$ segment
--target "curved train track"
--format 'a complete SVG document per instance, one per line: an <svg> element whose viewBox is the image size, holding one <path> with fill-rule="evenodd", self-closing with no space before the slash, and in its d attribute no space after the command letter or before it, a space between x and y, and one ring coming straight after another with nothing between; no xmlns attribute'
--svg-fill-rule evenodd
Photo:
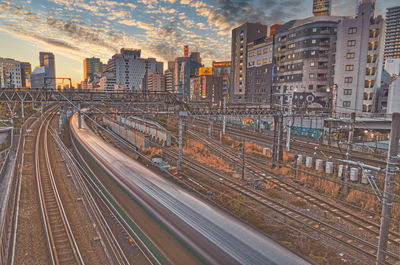
<svg viewBox="0 0 400 265"><path fill-rule="evenodd" d="M75 264L80 265L84 264L82 257L68 221L63 205L60 198L53 174L52 166L50 162L48 148L48 133L50 122L55 114L54 112L47 114L41 122L36 139L35 150L35 169L41 207L49 249L52 264Z"/></svg>

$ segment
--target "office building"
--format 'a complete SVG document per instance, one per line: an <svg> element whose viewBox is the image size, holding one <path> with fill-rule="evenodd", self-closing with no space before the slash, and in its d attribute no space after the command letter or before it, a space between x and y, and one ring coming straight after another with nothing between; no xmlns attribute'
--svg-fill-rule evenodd
<svg viewBox="0 0 400 265"><path fill-rule="evenodd" d="M95 73L102 73L106 70L102 68L104 64L101 62L99 58L91 57L93 58L85 58L83 61L84 79L85 80L89 79L93 79Z"/></svg>
<svg viewBox="0 0 400 265"><path fill-rule="evenodd" d="M246 23L232 30L232 43L231 56L232 62L231 67L232 83L231 81L232 89L231 100L238 102L244 102L245 100L246 87L247 75L246 71L247 61L247 55L248 51L247 49L248 43L250 43L267 36L268 30L268 26L260 23Z"/></svg>
<svg viewBox="0 0 400 265"><path fill-rule="evenodd" d="M145 76L147 70L154 70L161 74L163 70L163 62L157 62L156 59L152 58L145 59L140 57L141 51L137 49L130 49L122 48L119 54L115 54L108 62L106 71L100 80L101 89L112 90L113 86L118 89L125 89L138 91L142 91L146 89L143 85L143 79Z"/></svg>
<svg viewBox="0 0 400 265"><path fill-rule="evenodd" d="M381 78L383 66L384 20L381 16L374 17L375 2L372 0L363 0L358 6L355 18L349 17L345 18L338 23L336 60L335 69L335 77L334 82L337 86L336 112L371 112L376 111L378 95L381 84Z"/></svg>
<svg viewBox="0 0 400 265"><path fill-rule="evenodd" d="M149 69L146 74L147 87L147 91L155 92L160 91L165 91L165 80L163 74L151 69Z"/></svg>
<svg viewBox="0 0 400 265"><path fill-rule="evenodd" d="M400 6L396 6L396 7L389 8L387 9L386 18L386 34L384 54L385 60L389 59L400 58Z"/></svg>
<svg viewBox="0 0 400 265"><path fill-rule="evenodd" d="M290 21L280 27L274 37L274 47L275 67L273 75L273 94L286 93L288 94L293 93L295 105L322 107L329 107L330 96L330 92L333 85L333 74L335 58L336 36L337 26L342 17L326 16L316 16L303 19ZM280 103L281 96L272 96L273 103ZM316 102L326 102L322 104L315 105Z"/></svg>
<svg viewBox="0 0 400 265"><path fill-rule="evenodd" d="M390 73L389 73L385 70L383 70L382 74L381 83L381 87L379 93L378 91L379 95L377 106L377 108L376 112L381 113L386 113L387 109L388 102L389 90L391 84L393 80L393 78Z"/></svg>
<svg viewBox="0 0 400 265"><path fill-rule="evenodd" d="M50 89L55 89L56 87L56 79L55 81L56 76L55 63L55 58L53 53L45 52L40 52L39 55L40 67L46 66L46 72L45 77L51 79L46 80L44 86Z"/></svg>
<svg viewBox="0 0 400 265"><path fill-rule="evenodd" d="M201 60L199 52L192 52L189 57L176 57L174 64L174 93L181 99L185 100L185 101L189 100L190 94L190 78L194 76L198 73L198 68L202 67Z"/></svg>
<svg viewBox="0 0 400 265"><path fill-rule="evenodd" d="M30 82L29 80L31 72L31 64L28 62L20 62L21 68L21 81L22 87L30 87Z"/></svg>
<svg viewBox="0 0 400 265"><path fill-rule="evenodd" d="M190 102L204 103L209 104L210 107L221 107L223 103L222 86L222 77L218 76L210 75L198 75L200 76L190 77Z"/></svg>
<svg viewBox="0 0 400 265"><path fill-rule="evenodd" d="M165 91L170 92L172 93L174 90L174 73L169 69L167 69L164 73L164 77Z"/></svg>
<svg viewBox="0 0 400 265"><path fill-rule="evenodd" d="M22 87L23 83L22 78L21 63L13 59L7 58L0 58L0 87L3 88L9 88Z"/></svg>
<svg viewBox="0 0 400 265"><path fill-rule="evenodd" d="M41 89L45 87L44 81L47 74L48 70L46 66L38 66L40 67L36 67L32 73L30 75L31 88L34 89Z"/></svg>
<svg viewBox="0 0 400 265"><path fill-rule="evenodd" d="M271 101L272 79L273 57L273 46L274 36L264 37L248 44L247 62L246 73L247 78L246 82L245 99L246 102L269 104Z"/></svg>
<svg viewBox="0 0 400 265"><path fill-rule="evenodd" d="M331 0L313 0L313 12L314 16L330 16L331 12Z"/></svg>
<svg viewBox="0 0 400 265"><path fill-rule="evenodd" d="M228 104L230 99L231 87L231 61L214 61L212 62L213 74L215 76L222 77L222 94L224 98L225 102L225 104Z"/></svg>
<svg viewBox="0 0 400 265"><path fill-rule="evenodd" d="M387 114L392 114L396 112L400 113L400 103L399 105L400 99L400 78L398 77L392 82L389 88L389 92L387 106Z"/></svg>

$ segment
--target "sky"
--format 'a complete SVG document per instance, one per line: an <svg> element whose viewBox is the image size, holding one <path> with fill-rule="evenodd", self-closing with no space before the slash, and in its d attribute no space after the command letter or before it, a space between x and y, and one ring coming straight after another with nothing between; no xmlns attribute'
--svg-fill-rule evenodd
<svg viewBox="0 0 400 265"><path fill-rule="evenodd" d="M260 22L269 25L312 16L312 0L201 0L140 0L136 1L118 0L22 0L4 1L0 0L0 57L12 58L17 60L30 62L33 68L39 65L39 51L49 51L55 54L57 77L71 77L74 84L83 80L83 59L92 56L99 57L105 64L121 47L142 49L142 57L152 57L165 62L183 54L184 45L189 45L190 51L200 51L203 62L207 67L214 60L230 60L231 38L231 29L245 22ZM333 0L332 15L354 15L357 0ZM398 0L376 0L376 14L384 15L386 8L399 5Z"/></svg>

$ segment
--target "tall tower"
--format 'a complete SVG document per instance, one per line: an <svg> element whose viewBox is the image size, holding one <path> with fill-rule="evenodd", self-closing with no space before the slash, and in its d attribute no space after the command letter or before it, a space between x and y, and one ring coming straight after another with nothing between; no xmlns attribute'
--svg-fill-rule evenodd
<svg viewBox="0 0 400 265"><path fill-rule="evenodd" d="M400 6L395 6L397 7L392 7L387 9L386 18L386 35L384 55L385 59L391 59L400 58Z"/></svg>
<svg viewBox="0 0 400 265"><path fill-rule="evenodd" d="M313 0L313 12L314 16L330 16L331 14L331 0Z"/></svg>
<svg viewBox="0 0 400 265"><path fill-rule="evenodd" d="M55 66L55 58L53 53L45 52L40 52L39 54L40 66L45 66L46 68L46 72L45 77L49 77L54 78L56 77ZM53 79L46 82L48 88L55 89L56 87L56 81L57 80Z"/></svg>
<svg viewBox="0 0 400 265"><path fill-rule="evenodd" d="M268 26L260 23L246 23L232 30L232 41L231 58L232 62L231 66L232 82L231 81L232 89L232 100L238 102L245 102L246 87L247 77L246 78L247 62L248 44L262 38L266 38L268 31Z"/></svg>

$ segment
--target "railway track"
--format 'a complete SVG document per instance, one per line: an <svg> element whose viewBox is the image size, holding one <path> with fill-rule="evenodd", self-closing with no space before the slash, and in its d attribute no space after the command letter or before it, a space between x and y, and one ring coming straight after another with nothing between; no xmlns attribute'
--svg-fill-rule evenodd
<svg viewBox="0 0 400 265"><path fill-rule="evenodd" d="M194 162L190 159L183 157L183 165L186 165L190 169L203 175L205 174L209 177L225 186L254 200L266 207L289 219L316 231L321 235L325 236L359 253L372 260L376 260L376 253L377 249L376 245L342 230L326 222L311 216L308 214L282 203L280 203L251 188L247 187L238 181L235 181L225 175L217 173L213 169L198 163ZM164 152L177 161L178 154L174 151L164 149ZM394 261L400 260L400 256L396 254L388 252L387 254ZM390 261L385 264L392 264Z"/></svg>
<svg viewBox="0 0 400 265"><path fill-rule="evenodd" d="M41 208L52 264L75 264L80 265L84 263L77 244L68 221L66 214L57 189L53 174L52 166L50 163L48 148L48 136L49 124L55 113L52 112L43 119L40 125L38 133L36 137L35 152L35 166L39 197Z"/></svg>
<svg viewBox="0 0 400 265"><path fill-rule="evenodd" d="M320 198L312 193L285 181L278 175L264 165L257 162L247 160L245 163L247 169L266 183L272 183L276 185L287 192L292 194L297 197L306 200L311 205L315 205L321 209L330 213L336 217L346 221L361 228L365 231L371 234L373 238L378 238L380 225L376 223L357 215L346 209L337 206L331 203L324 198ZM196 132L190 131L198 139L215 152L229 160L241 164L242 162L241 158L238 156L236 152L231 149L224 147L218 142L210 139ZM388 243L394 247L392 248L400 248L400 234L393 231L390 231ZM400 260L400 255L392 255L393 258ZM268 176L264 174L268 172Z"/></svg>
<svg viewBox="0 0 400 265"><path fill-rule="evenodd" d="M321 235L325 236L359 253L372 260L376 260L376 253L377 249L376 245L342 230L320 219L313 217L308 214L298 210L295 208L282 203L277 202L261 193L252 189L247 187L241 183L223 175L215 172L215 170L194 161L183 156L183 163L186 167L203 175L205 174L209 177L233 190L254 200L266 207L289 219L316 231ZM177 160L178 156L177 152L164 148L164 152L169 156L175 160ZM400 256L396 254L388 252L387 255L394 261L400 260ZM334 212L338 211L338 208L331 210ZM316 199L310 198L314 201Z"/></svg>
<svg viewBox="0 0 400 265"><path fill-rule="evenodd" d="M246 159L245 164L246 168L256 176L263 180L266 183L272 183L276 185L280 188L295 196L305 200L312 205L316 205L323 210L328 212L339 218L355 225L363 227L363 230L372 233L375 237L379 235L380 224L376 223L358 215L353 213L344 207L339 207L331 203L324 198L317 196L312 192L305 190L304 187L300 187L287 181L282 179L282 177L271 170L264 164L250 159ZM201 142L228 160L241 164L242 161L234 150L223 146L217 141L208 138L198 133L191 131ZM400 234L390 230L389 244L400 246Z"/></svg>
<svg viewBox="0 0 400 265"><path fill-rule="evenodd" d="M321 145L316 143L302 141L295 139L292 135L291 149L301 154L308 154L312 157L314 152L319 151L323 152L325 155L330 156L337 159L345 159L345 154L341 152L337 147ZM234 126L230 126L226 125L226 135L231 136L247 139L256 142L260 143L264 145L272 147L274 143L273 135L269 135L266 133L257 133L247 129L241 128L237 128ZM352 151L350 155L350 159L363 162L371 165L381 167L385 167L386 165L385 157L377 155L373 156L368 153L364 153L357 151ZM208 123L203 120L196 120L196 126L192 128L200 129L197 123L203 124L201 126L206 126L205 128L201 127L202 130L207 130ZM214 128L222 132L222 125L219 123L214 123ZM282 138L282 145L285 146L286 142L286 138L285 135L283 140Z"/></svg>

